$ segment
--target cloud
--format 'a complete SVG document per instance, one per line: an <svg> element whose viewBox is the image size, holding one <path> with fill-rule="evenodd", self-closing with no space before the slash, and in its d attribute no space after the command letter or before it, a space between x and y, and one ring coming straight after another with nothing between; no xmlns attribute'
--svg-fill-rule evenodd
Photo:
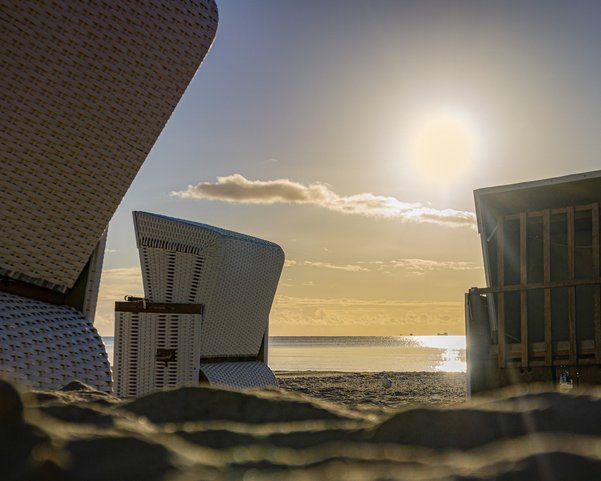
<svg viewBox="0 0 601 481"><path fill-rule="evenodd" d="M440 210L425 206L420 203L411 203L403 202L394 197L363 193L346 196L342 196L332 191L329 185L317 182L307 185L286 179L280 179L267 181L249 180L239 174L218 177L216 183L204 182L193 185L182 191L171 192L172 196L194 199L204 199L253 204L289 203L315 205L338 213L385 218L395 218L406 222L429 223L451 226L467 226L475 229L475 216L473 212L450 209Z"/></svg>
<svg viewBox="0 0 601 481"><path fill-rule="evenodd" d="M425 259L412 258L408 259L392 260L392 267L404 269L416 275L422 275L427 272L438 270L455 271L464 271L482 269L481 265L473 262L459 261L440 261Z"/></svg>
<svg viewBox="0 0 601 481"><path fill-rule="evenodd" d="M437 271L465 271L482 269L481 264L473 262L463 261L440 261L428 259L410 258L388 261L375 260L373 261L358 261L354 264L339 265L323 262L286 260L285 267L300 266L304 266L352 272L385 271L393 268L402 269L414 275L422 275L428 272Z"/></svg>
<svg viewBox="0 0 601 481"><path fill-rule="evenodd" d="M321 262L304 261L302 264L306 266L313 267L324 268L328 269L345 271L350 272L354 272L367 271L370 269L356 265L349 264L345 265L337 265L329 263Z"/></svg>
<svg viewBox="0 0 601 481"><path fill-rule="evenodd" d="M275 335L364 335L368 332L372 335L397 335L401 333L430 334L441 331L462 333L464 309L462 301L442 302L395 300L397 299L306 298L277 295L270 316L271 321L270 334ZM140 269L137 267L105 269L102 275L95 324L101 335L112 336L114 332L114 303L123 299L125 295L142 296L143 292ZM313 281L308 281L307 285L313 285Z"/></svg>
<svg viewBox="0 0 601 481"><path fill-rule="evenodd" d="M396 300L384 299L364 299L332 298L328 299L306 298L278 295L275 300L270 317L271 321L270 334L275 335L365 335L367 331L371 335L428 334L443 331L462 335L464 327L464 306L462 301L442 302Z"/></svg>
<svg viewBox="0 0 601 481"><path fill-rule="evenodd" d="M309 298L281 295L279 295L275 298L274 305L283 308L298 308L311 306L323 309L336 309L340 308L349 309L370 309L393 308L416 309L425 307L446 310L457 307L463 308L463 300L459 301L432 301L412 300L390 299L361 299L341 297L337 298Z"/></svg>

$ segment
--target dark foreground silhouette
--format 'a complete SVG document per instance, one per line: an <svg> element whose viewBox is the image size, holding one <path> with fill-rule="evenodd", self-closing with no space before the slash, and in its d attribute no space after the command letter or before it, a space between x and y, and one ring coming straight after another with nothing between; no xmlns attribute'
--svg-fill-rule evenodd
<svg viewBox="0 0 601 481"><path fill-rule="evenodd" d="M498 393L496 397L452 405L427 405L400 410L351 408L284 390L234 391L202 387L191 387L157 393L133 400L121 400L74 381L59 391L20 393L14 385L0 380L0 480L122 480L169 481L194 480L434 480L592 480L601 476L601 392L595 390L564 393L520 388Z"/></svg>

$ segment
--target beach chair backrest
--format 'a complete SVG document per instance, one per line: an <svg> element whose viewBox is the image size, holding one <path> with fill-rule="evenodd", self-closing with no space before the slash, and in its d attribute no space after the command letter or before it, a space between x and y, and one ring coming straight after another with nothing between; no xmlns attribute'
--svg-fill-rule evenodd
<svg viewBox="0 0 601 481"><path fill-rule="evenodd" d="M284 253L277 244L204 224L187 221L141 212L134 212L134 220L143 274L143 280L146 297L152 302L180 302L198 303L204 305L200 349L201 358L226 357L256 357L260 350L268 325L268 319L284 261Z"/></svg>

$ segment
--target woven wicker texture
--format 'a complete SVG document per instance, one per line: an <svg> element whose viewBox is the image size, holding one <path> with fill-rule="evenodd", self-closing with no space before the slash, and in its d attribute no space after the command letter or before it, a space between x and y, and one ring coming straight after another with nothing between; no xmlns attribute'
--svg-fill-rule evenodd
<svg viewBox="0 0 601 481"><path fill-rule="evenodd" d="M206 225L142 212L133 212L134 223L142 268L145 297L152 303L203 304L203 315L116 311L114 372L116 392L121 397L138 396L162 389L197 383L199 379L199 363L201 358L247 357L258 358L262 343L267 338L268 317L284 260L283 250L274 243ZM257 362L224 362L202 363L203 373L210 383L239 387L276 386L278 381L265 363Z"/></svg>
<svg viewBox="0 0 601 481"><path fill-rule="evenodd" d="M83 315L93 323L95 319L99 288L107 238L108 230L105 230L99 241L97 246L90 257L89 261L89 270L83 298L83 307L82 309Z"/></svg>
<svg viewBox="0 0 601 481"><path fill-rule="evenodd" d="M267 330L269 314L285 258L282 249L276 244L249 236L202 224L141 212L134 212L134 220L142 267L145 295L152 302L166 302L199 303L204 305L200 351L200 357L257 356Z"/></svg>
<svg viewBox="0 0 601 481"><path fill-rule="evenodd" d="M200 365L200 369L211 385L219 385L239 388L262 387L277 387L278 384L275 376L268 366L261 362L233 362L211 363L204 363Z"/></svg>
<svg viewBox="0 0 601 481"><path fill-rule="evenodd" d="M2 114L0 133L0 227L0 271L10 276L64 292L73 285L89 258L115 210L212 43L217 28L217 10L214 0L164 0L129 2L94 0L79 2L56 0L3 0L0 5L2 31L0 103Z"/></svg>
<svg viewBox="0 0 601 481"><path fill-rule="evenodd" d="M105 349L100 337L90 321L85 318L78 312L68 307L43 303L7 293L0 292L0 374L17 380L36 389L57 389L74 380L78 380L106 392L111 392L111 372Z"/></svg>
<svg viewBox="0 0 601 481"><path fill-rule="evenodd" d="M116 394L121 397L132 397L142 395L163 389L198 384L199 372L201 314L172 314L116 312L114 368L115 388Z"/></svg>

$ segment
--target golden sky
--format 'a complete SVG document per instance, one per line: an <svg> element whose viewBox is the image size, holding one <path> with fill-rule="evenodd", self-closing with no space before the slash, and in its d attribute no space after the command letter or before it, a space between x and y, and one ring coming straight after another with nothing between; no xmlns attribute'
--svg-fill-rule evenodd
<svg viewBox="0 0 601 481"><path fill-rule="evenodd" d="M601 78L600 36L596 23L601 5L546 1L520 2L333 0L326 2L218 1L220 20L216 41L110 224L96 325L103 335L113 335L113 303L127 294L142 294L131 210L142 210L207 223L274 241L283 247L287 259L272 312L270 332L275 335L378 335L463 333L463 295L469 287L484 284L480 243L474 221L473 189L599 169L601 110L598 88Z"/></svg>

